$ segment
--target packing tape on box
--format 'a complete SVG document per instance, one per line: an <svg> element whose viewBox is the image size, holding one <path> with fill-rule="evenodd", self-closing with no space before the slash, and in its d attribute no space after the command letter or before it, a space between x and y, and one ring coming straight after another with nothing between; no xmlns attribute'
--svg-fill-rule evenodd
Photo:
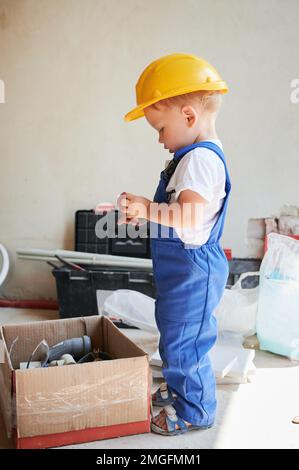
<svg viewBox="0 0 299 470"><path fill-rule="evenodd" d="M84 383L67 386L63 386L58 390L46 390L41 393L39 385L39 391L23 394L18 387L16 401L18 428L23 436L27 434L29 428L33 428L40 432L39 428L55 424L55 432L61 432L61 426L72 423L75 430L76 426L75 421L83 418L87 427L115 424L119 422L126 422L126 415L130 416L127 422L141 420L138 416L142 415L143 420L147 418L146 414L148 398L148 384L144 376L140 373L140 369L129 372L126 370L101 379L98 383ZM111 415L115 411L115 419L111 421Z"/></svg>

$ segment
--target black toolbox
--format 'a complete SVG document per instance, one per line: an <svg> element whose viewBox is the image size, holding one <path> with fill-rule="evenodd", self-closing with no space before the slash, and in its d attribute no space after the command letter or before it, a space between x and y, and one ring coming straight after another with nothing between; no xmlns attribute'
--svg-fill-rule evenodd
<svg viewBox="0 0 299 470"><path fill-rule="evenodd" d="M136 290L149 296L155 298L155 288L152 272L139 270L134 268L127 269L123 268L100 267L96 267L79 264L87 271L81 271L67 267L54 268L52 272L56 280L56 285L58 298L60 318L64 318L95 315L98 313L97 298L96 290L110 290L125 289Z"/></svg>
<svg viewBox="0 0 299 470"><path fill-rule="evenodd" d="M117 224L119 211L115 210L96 214L93 210L78 210L75 214L75 251L102 254L147 258L151 258L150 249L149 227L148 223L143 226L139 230L142 236L130 237L128 226L122 225L121 228ZM107 222L109 222L112 229L110 234L107 225L103 224L106 228L107 236L103 238L98 237L96 231L96 224L105 217Z"/></svg>

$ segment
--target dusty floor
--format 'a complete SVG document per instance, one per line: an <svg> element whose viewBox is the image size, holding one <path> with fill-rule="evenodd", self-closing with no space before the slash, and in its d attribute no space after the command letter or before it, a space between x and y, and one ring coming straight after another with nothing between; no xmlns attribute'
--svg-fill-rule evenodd
<svg viewBox="0 0 299 470"><path fill-rule="evenodd" d="M212 429L205 431L194 431L184 435L173 437L166 437L153 434L145 434L64 447L65 448L91 448L95 449L140 448L182 449L245 448L299 448L299 426L291 422L294 416L299 414L299 364L291 361L286 358L262 351L257 350L254 362L257 368L257 372L253 382L241 385L222 385L217 387L218 407L218 412L216 424ZM57 312L32 310L12 309L1 308L0 313L0 324L14 323L58 318ZM153 352L155 347L155 337L136 330L122 330L148 352ZM12 441L6 437L0 415L0 448L9 448L13 447Z"/></svg>

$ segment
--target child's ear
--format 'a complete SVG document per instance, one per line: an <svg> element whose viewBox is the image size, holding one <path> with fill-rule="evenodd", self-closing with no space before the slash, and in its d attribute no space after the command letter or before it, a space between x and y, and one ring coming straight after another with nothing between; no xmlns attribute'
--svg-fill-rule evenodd
<svg viewBox="0 0 299 470"><path fill-rule="evenodd" d="M197 114L195 110L192 106L188 105L186 105L182 108L182 112L186 120L187 124L187 125L191 127L193 125L197 122Z"/></svg>

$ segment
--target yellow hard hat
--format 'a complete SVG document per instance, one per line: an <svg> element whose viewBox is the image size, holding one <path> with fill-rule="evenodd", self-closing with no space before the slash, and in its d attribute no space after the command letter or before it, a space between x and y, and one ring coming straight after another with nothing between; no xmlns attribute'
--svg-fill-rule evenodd
<svg viewBox="0 0 299 470"><path fill-rule="evenodd" d="M176 53L161 57L150 64L146 68L142 73L136 85L136 96L137 106L125 115L125 121L131 121L144 116L144 108L163 99L200 90L227 92L228 88L226 84L221 78L215 68L203 59L191 54Z"/></svg>

